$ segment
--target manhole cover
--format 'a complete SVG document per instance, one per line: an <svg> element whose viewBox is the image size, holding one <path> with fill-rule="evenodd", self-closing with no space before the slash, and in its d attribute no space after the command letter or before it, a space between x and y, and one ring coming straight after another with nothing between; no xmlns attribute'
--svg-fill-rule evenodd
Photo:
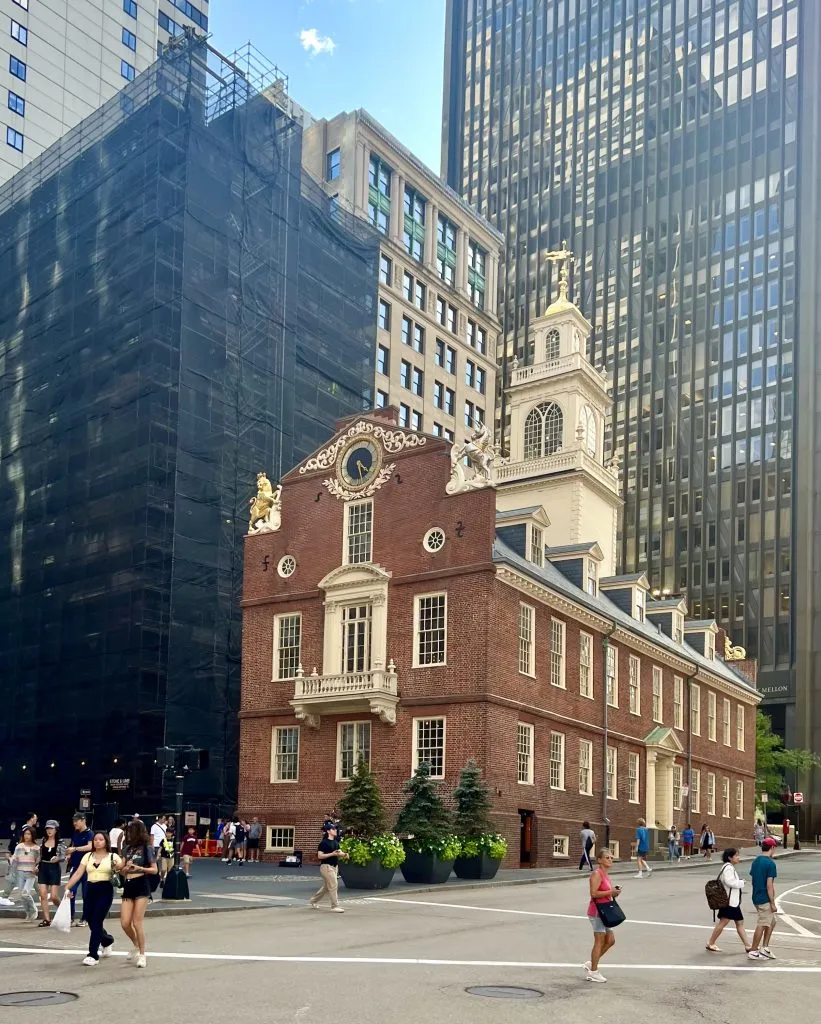
<svg viewBox="0 0 821 1024"><path fill-rule="evenodd" d="M66 1003L79 999L77 994L54 991L22 991L20 992L0 993L0 1005L7 1006L41 1006Z"/></svg>
<svg viewBox="0 0 821 1024"><path fill-rule="evenodd" d="M518 999L536 999L543 997L543 992L539 990L529 988L512 986L473 986L466 989L467 994L491 998Z"/></svg>

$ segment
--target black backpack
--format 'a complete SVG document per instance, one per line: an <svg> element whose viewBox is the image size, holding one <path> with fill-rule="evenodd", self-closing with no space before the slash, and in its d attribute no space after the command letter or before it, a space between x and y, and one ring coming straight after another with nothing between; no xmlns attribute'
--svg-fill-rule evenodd
<svg viewBox="0 0 821 1024"><path fill-rule="evenodd" d="M160 882L160 877L159 872L143 876L147 879L149 885L150 893L156 892ZM144 863L147 865L151 863L150 857L151 855L148 846L144 846Z"/></svg>
<svg viewBox="0 0 821 1024"><path fill-rule="evenodd" d="M721 870L717 878L707 882L705 886L705 894L709 908L714 911L724 909L730 905L730 899L725 888L720 879L726 865Z"/></svg>

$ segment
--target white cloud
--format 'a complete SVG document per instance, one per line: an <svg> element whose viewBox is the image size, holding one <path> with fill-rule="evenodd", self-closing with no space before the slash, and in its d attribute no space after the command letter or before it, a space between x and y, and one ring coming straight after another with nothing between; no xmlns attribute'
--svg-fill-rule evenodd
<svg viewBox="0 0 821 1024"><path fill-rule="evenodd" d="M313 57L323 53L332 54L336 48L336 44L330 36L320 36L315 28L301 30L299 36L302 47L306 51Z"/></svg>

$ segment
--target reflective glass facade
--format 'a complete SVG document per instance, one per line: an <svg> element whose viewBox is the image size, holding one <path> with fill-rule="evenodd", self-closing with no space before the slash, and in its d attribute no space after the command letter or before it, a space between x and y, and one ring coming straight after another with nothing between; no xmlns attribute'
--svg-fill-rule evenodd
<svg viewBox="0 0 821 1024"><path fill-rule="evenodd" d="M152 762L157 745L187 743L210 750L210 767L191 776L185 789L200 805L232 809L236 794L243 538L259 469L275 480L332 434L335 421L372 403L378 239L367 225L330 208L322 192L301 176L301 127L262 97L206 44L189 42L167 53L114 99L11 180L0 192L0 664L3 710L0 716L0 816L34 807L47 816L68 815L86 788L93 803L118 800L123 812L160 810L162 780ZM111 778L129 781L122 791L105 791Z"/></svg>
<svg viewBox="0 0 821 1024"><path fill-rule="evenodd" d="M530 319L542 313L556 287L543 256L565 238L577 256L572 277L574 296L595 327L591 358L611 376L614 387L613 426L606 443L622 457L624 514L619 553L623 572L646 567L654 590L686 593L691 616L715 618L760 664L760 686L772 701L776 725L791 734L796 667L794 522L799 192L813 190L820 171L799 176L800 97L807 88L802 34L817 35L817 12L797 0L448 0L442 165L448 181L506 235L506 274L502 285L503 339L500 358L529 360L525 342Z"/></svg>

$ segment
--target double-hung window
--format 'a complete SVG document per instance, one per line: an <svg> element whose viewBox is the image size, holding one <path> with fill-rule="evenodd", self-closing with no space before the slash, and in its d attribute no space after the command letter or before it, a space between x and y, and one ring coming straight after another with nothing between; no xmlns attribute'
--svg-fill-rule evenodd
<svg viewBox="0 0 821 1024"><path fill-rule="evenodd" d="M592 795L593 790L592 783L593 746L592 741L582 739L579 742L579 793L583 795Z"/></svg>
<svg viewBox="0 0 821 1024"><path fill-rule="evenodd" d="M392 169L377 156L372 154L369 164L368 211L368 221L383 234L388 235L390 224Z"/></svg>
<svg viewBox="0 0 821 1024"><path fill-rule="evenodd" d="M639 754L632 752L628 752L628 800L632 803L638 803L640 798L640 786L639 781L640 759Z"/></svg>
<svg viewBox="0 0 821 1024"><path fill-rule="evenodd" d="M736 746L739 751L744 751L745 747L745 727L744 706L740 704L737 707L736 730Z"/></svg>
<svg viewBox="0 0 821 1024"><path fill-rule="evenodd" d="M707 732L708 740L716 742L716 717L717 701L715 693L708 691L707 698L707 720L708 730Z"/></svg>
<svg viewBox="0 0 821 1024"><path fill-rule="evenodd" d="M429 763L431 770L431 778L444 779L445 768L446 719L443 717L414 719L414 741L412 767L414 772L421 763Z"/></svg>
<svg viewBox="0 0 821 1024"><path fill-rule="evenodd" d="M551 789L563 790L565 777L565 735L557 732L551 732L550 740L549 784Z"/></svg>
<svg viewBox="0 0 821 1024"><path fill-rule="evenodd" d="M722 720L723 742L724 746L731 746L731 705L730 700L725 698L722 707Z"/></svg>
<svg viewBox="0 0 821 1024"><path fill-rule="evenodd" d="M471 301L481 311L485 306L486 274L486 253L478 244L470 240L468 246L468 294Z"/></svg>
<svg viewBox="0 0 821 1024"><path fill-rule="evenodd" d="M441 280L451 287L455 285L456 259L456 238L457 228L448 218L440 214L438 218L437 239L437 273Z"/></svg>
<svg viewBox="0 0 821 1024"><path fill-rule="evenodd" d="M680 730L684 730L684 681L682 677L674 676L674 727Z"/></svg>
<svg viewBox="0 0 821 1024"><path fill-rule="evenodd" d="M534 778L533 767L534 725L520 722L517 725L517 781L522 784L533 784Z"/></svg>
<svg viewBox="0 0 821 1024"><path fill-rule="evenodd" d="M420 263L423 258L425 239L425 216L427 200L411 185L406 185L404 195L404 220L403 241L407 253Z"/></svg>
<svg viewBox="0 0 821 1024"><path fill-rule="evenodd" d="M551 685L561 688L566 688L565 671L565 664L566 624L561 620L551 618L551 651L550 655L551 665Z"/></svg>
<svg viewBox="0 0 821 1024"><path fill-rule="evenodd" d="M301 659L301 613L275 616L274 639L274 655L273 678L277 680L296 678Z"/></svg>
<svg viewBox="0 0 821 1024"><path fill-rule="evenodd" d="M445 593L418 595L415 600L415 632L416 638L414 666L445 665L447 657L447 599Z"/></svg>
<svg viewBox="0 0 821 1024"><path fill-rule="evenodd" d="M609 706L618 707L618 653L617 648L611 644L606 648L606 701Z"/></svg>
<svg viewBox="0 0 821 1024"><path fill-rule="evenodd" d="M658 666L653 666L653 721L659 724L663 724L663 675L662 668Z"/></svg>
<svg viewBox="0 0 821 1024"><path fill-rule="evenodd" d="M371 722L343 722L338 724L337 749L337 781L347 780L352 777L360 761L364 761L368 768L371 763Z"/></svg>
<svg viewBox="0 0 821 1024"><path fill-rule="evenodd" d="M673 808L680 811L682 804L682 786L683 770L681 765L674 764L672 768L673 786Z"/></svg>
<svg viewBox="0 0 821 1024"><path fill-rule="evenodd" d="M700 736L701 716L701 711L700 688L697 684L691 683L691 733L696 736Z"/></svg>
<svg viewBox="0 0 821 1024"><path fill-rule="evenodd" d="M369 500L364 502L348 503L345 507L345 521L346 543L345 548L346 564L354 564L370 562L372 556L373 502Z"/></svg>
<svg viewBox="0 0 821 1024"><path fill-rule="evenodd" d="M518 624L519 630L518 665L519 672L530 676L534 676L534 643L535 621L535 607L520 602Z"/></svg>
<svg viewBox="0 0 821 1024"><path fill-rule="evenodd" d="M618 759L616 747L608 746L606 758L606 794L608 799L617 799L617 765Z"/></svg>
<svg viewBox="0 0 821 1024"><path fill-rule="evenodd" d="M371 668L372 614L372 604L358 604L342 608L342 672L345 674L369 672Z"/></svg>
<svg viewBox="0 0 821 1024"><path fill-rule="evenodd" d="M271 762L271 782L297 782L299 775L299 726L294 726L273 728Z"/></svg>
<svg viewBox="0 0 821 1024"><path fill-rule="evenodd" d="M689 809L691 813L700 813L700 791L701 773L699 769L693 769L691 775Z"/></svg>
<svg viewBox="0 0 821 1024"><path fill-rule="evenodd" d="M579 636L579 683L581 696L592 699L594 695L593 688L593 677L592 658L593 636L580 631Z"/></svg>
<svg viewBox="0 0 821 1024"><path fill-rule="evenodd" d="M722 777L722 817L726 818L730 818L730 781L728 777Z"/></svg>
<svg viewBox="0 0 821 1024"><path fill-rule="evenodd" d="M640 659L632 655L629 658L628 668L629 670L629 710L631 714L640 715L641 711L640 690Z"/></svg>
<svg viewBox="0 0 821 1024"><path fill-rule="evenodd" d="M716 809L716 789L715 785L716 781L716 777L714 773L707 773L707 815L715 815Z"/></svg>

